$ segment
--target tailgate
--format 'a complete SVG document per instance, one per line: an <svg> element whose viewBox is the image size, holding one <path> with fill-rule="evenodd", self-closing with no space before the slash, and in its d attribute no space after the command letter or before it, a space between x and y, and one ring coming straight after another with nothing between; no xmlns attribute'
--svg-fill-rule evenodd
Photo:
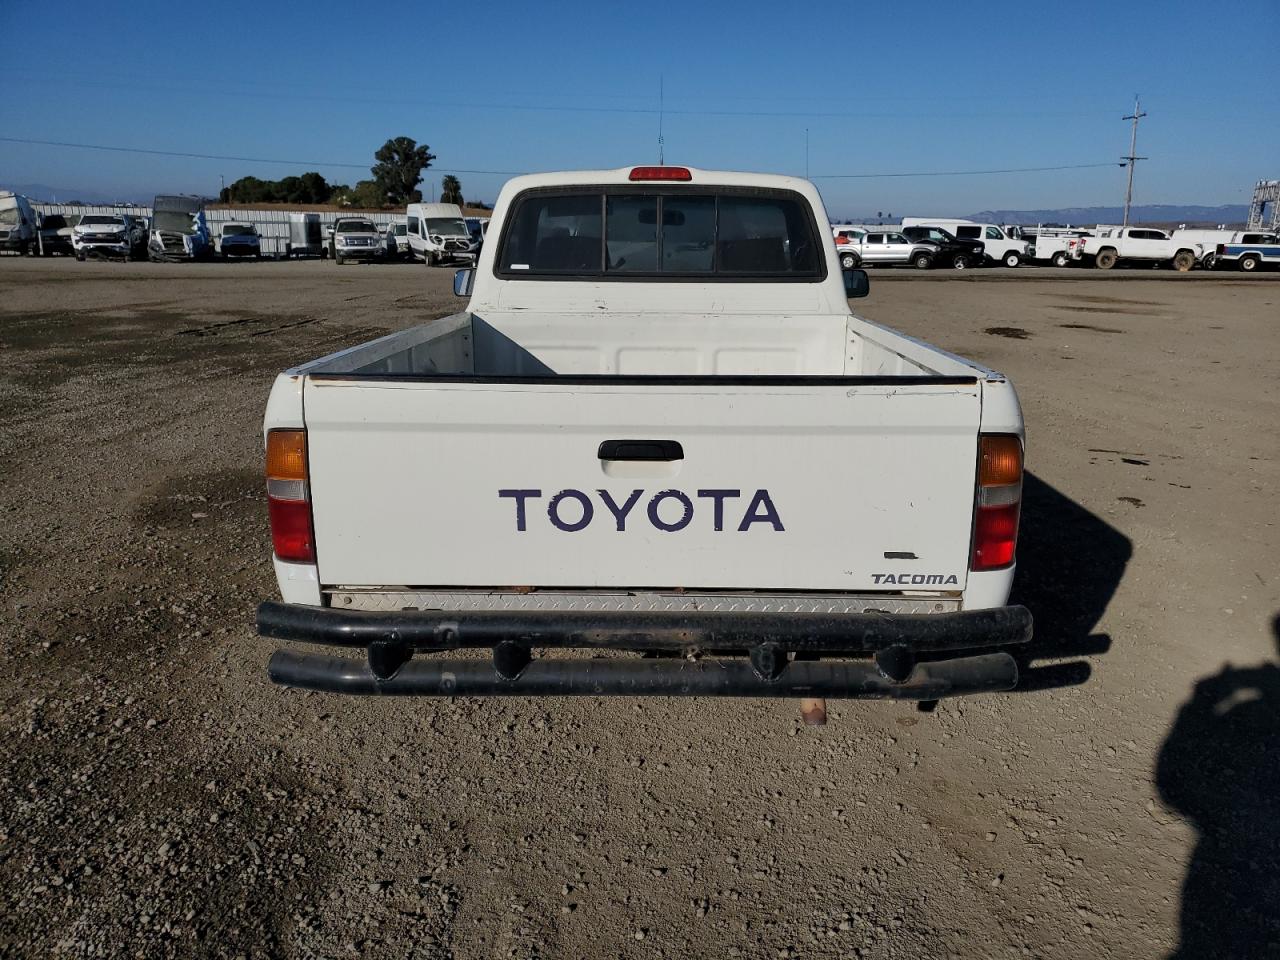
<svg viewBox="0 0 1280 960"><path fill-rule="evenodd" d="M398 586L642 588L646 587L866 591L899 589L903 573L915 590L962 590L968 569L981 394L976 381L885 385L820 382L796 387L755 383L678 384L446 383L308 378L304 399L319 576L324 586ZM615 440L668 441L665 445L614 449L600 445ZM632 456L677 456L676 460L636 460Z"/></svg>

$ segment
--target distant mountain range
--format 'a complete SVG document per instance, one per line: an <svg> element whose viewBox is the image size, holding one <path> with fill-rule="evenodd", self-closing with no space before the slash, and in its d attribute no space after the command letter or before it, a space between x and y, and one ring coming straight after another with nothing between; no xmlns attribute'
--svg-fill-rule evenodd
<svg viewBox="0 0 1280 960"><path fill-rule="evenodd" d="M967 219L1000 223L1033 224L1044 223L1080 225L1119 224L1123 216L1123 208L1118 206L1099 206L1032 210L987 210L967 215ZM1138 205L1131 207L1130 220L1136 223L1243 225L1248 217L1248 205L1226 205L1212 206L1171 204L1167 205Z"/></svg>

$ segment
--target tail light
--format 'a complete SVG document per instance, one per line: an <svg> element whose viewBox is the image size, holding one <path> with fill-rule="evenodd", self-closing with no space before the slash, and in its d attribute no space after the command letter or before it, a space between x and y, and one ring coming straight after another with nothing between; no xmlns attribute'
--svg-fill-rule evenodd
<svg viewBox="0 0 1280 960"><path fill-rule="evenodd" d="M270 430L267 436L266 472L269 515L274 554L282 561L301 563L316 563L308 480L306 434L304 430Z"/></svg>
<svg viewBox="0 0 1280 960"><path fill-rule="evenodd" d="M629 176L629 181L692 181L692 176L689 168L673 166L640 166L631 169Z"/></svg>
<svg viewBox="0 0 1280 960"><path fill-rule="evenodd" d="M1023 453L1020 438L1013 435L985 434L979 437L979 460L971 568L975 571L994 570L1008 567L1014 562L1022 493Z"/></svg>

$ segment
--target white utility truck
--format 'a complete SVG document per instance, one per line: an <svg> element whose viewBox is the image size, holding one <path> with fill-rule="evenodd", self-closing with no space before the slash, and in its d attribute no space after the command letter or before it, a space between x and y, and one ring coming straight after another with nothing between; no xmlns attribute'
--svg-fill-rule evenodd
<svg viewBox="0 0 1280 960"><path fill-rule="evenodd" d="M1090 236L1086 237L1072 249L1072 257L1102 269L1110 269L1122 262L1171 265L1180 272L1190 271L1204 256L1203 246L1198 243L1179 243L1165 231L1152 228L1099 225Z"/></svg>
<svg viewBox="0 0 1280 960"><path fill-rule="evenodd" d="M1170 240L1180 248L1195 249L1199 254L1198 266L1207 269L1213 269L1216 261L1216 251L1219 245L1224 245L1239 237L1241 231L1234 228L1221 227L1213 228L1189 228L1181 226L1171 231Z"/></svg>
<svg viewBox="0 0 1280 960"><path fill-rule="evenodd" d="M455 293L470 298L465 310L293 368L276 378L264 417L267 488L275 570L283 599L260 605L258 631L273 639L359 649L360 659L283 648L272 654L268 673L276 683L357 695L674 695L931 699L1014 687L1017 663L1005 648L1030 641L1031 613L1008 604L1022 489L1023 422L1014 388L1004 376L850 313L848 299L868 292L865 272L842 270L818 190L799 178L661 166L517 177L503 187L478 265L455 274ZM562 648L589 648L593 656L554 656Z"/></svg>
<svg viewBox="0 0 1280 960"><path fill-rule="evenodd" d="M1089 229L1074 227L1049 227L1041 225L1030 229L1024 234L1030 243L1027 255L1029 262L1046 263L1056 267L1065 267L1073 260L1072 252L1090 233Z"/></svg>

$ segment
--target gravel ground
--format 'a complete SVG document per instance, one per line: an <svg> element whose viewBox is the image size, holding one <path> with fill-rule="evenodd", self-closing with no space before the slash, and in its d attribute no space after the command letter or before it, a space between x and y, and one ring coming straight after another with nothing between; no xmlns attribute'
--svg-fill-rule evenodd
<svg viewBox="0 0 1280 960"><path fill-rule="evenodd" d="M410 266L85 264L0 258L0 918L0 955L7 957L1167 957L1280 955L1280 672L1277 662L1277 357L1280 276L1028 270L922 274L879 271L859 312L1011 374L1027 411L1030 471L1016 596L1036 613L1038 638L1020 690L942 703L933 713L877 702L834 702L828 727L803 727L795 703L697 700L368 701L273 688L263 670L271 647L251 627L257 601L274 595L261 473L260 420L273 374L289 365L454 310L449 271Z"/></svg>

